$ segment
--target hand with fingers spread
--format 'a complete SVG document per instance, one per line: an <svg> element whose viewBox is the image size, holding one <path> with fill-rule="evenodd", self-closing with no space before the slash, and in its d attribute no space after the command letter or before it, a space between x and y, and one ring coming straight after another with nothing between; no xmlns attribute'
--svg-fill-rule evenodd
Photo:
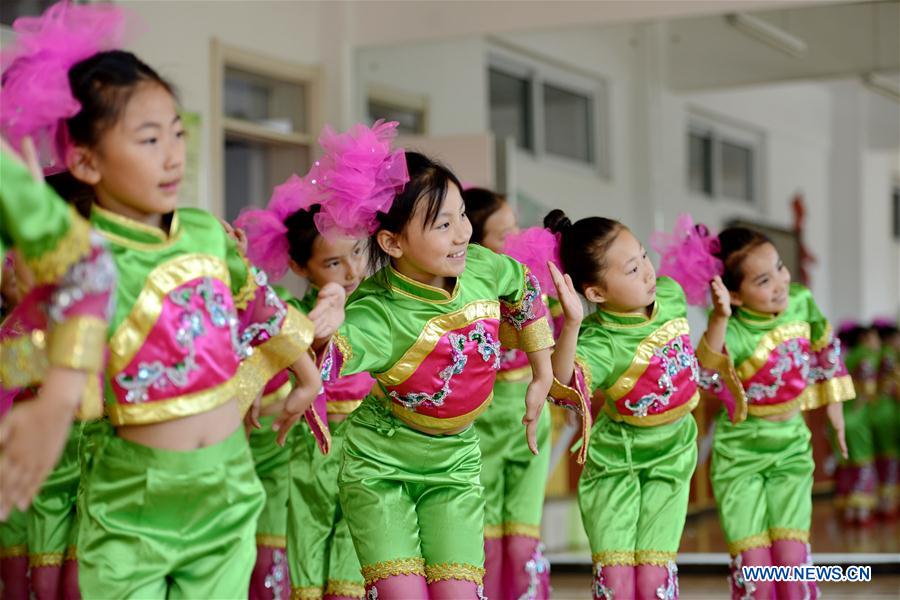
<svg viewBox="0 0 900 600"><path fill-rule="evenodd" d="M285 443L289 430L312 405L314 400L322 390L322 381L315 363L309 354L304 354L289 368L297 378L297 384L285 400L281 414L276 418L272 426L273 430L278 432L277 442L281 447Z"/></svg>
<svg viewBox="0 0 900 600"><path fill-rule="evenodd" d="M25 511L62 454L72 423L88 378L85 372L53 366L48 372L40 391L35 399L17 404L0 422L0 521L4 520L14 506ZM40 428L40 435L35 434L35 427Z"/></svg>
<svg viewBox="0 0 900 600"><path fill-rule="evenodd" d="M346 300L346 292L343 287L335 283L331 282L322 287L318 295L315 307L309 312L308 317L313 323L314 327L315 348L320 348L337 330L344 321L344 308Z"/></svg>
<svg viewBox="0 0 900 600"><path fill-rule="evenodd" d="M845 435L844 410L842 403L837 403L833 402L828 404L826 409L827 415L835 433L841 455L844 459L848 459L848 452Z"/></svg>

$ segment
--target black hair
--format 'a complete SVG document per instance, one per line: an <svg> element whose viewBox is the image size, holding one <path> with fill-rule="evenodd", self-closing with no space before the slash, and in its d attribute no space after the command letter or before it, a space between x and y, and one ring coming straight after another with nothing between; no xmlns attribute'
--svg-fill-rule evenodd
<svg viewBox="0 0 900 600"><path fill-rule="evenodd" d="M563 210L555 209L546 215L543 221L544 226L553 232L560 234L560 257L564 270L571 278L576 289L583 293L588 286L603 283L603 274L607 267L606 254L609 248L620 232L626 228L621 222L603 217L591 217L579 220L573 224Z"/></svg>
<svg viewBox="0 0 900 600"><path fill-rule="evenodd" d="M160 85L175 98L176 94L172 85L132 53L120 50L113 50L98 53L74 65L68 72L69 82L73 96L81 104L81 110L66 121L69 138L76 144L92 147L96 146L104 132L115 124L138 86L144 82Z"/></svg>
<svg viewBox="0 0 900 600"><path fill-rule="evenodd" d="M387 213L377 212L377 230L369 239L369 260L371 272L375 273L389 262L389 255L378 245L377 232L383 230L400 234L411 220L421 201L425 203L425 211L424 228L434 224L451 184L462 190L462 185L450 169L420 153L414 152L406 152L405 157L409 179L400 193L395 198Z"/></svg>
<svg viewBox="0 0 900 600"><path fill-rule="evenodd" d="M472 227L473 233L470 241L477 244L481 244L485 236L485 226L488 219L506 203L506 198L502 195L484 188L471 188L461 192L464 202L467 215Z"/></svg>
<svg viewBox="0 0 900 600"><path fill-rule="evenodd" d="M896 323L884 322L876 322L873 326L877 331L882 341L886 340L899 332L898 327Z"/></svg>
<svg viewBox="0 0 900 600"><path fill-rule="evenodd" d="M861 343L864 336L869 333L875 331L874 327L870 325L863 325L857 324L850 327L846 328L839 332L838 336L843 347L847 350L849 350L857 346Z"/></svg>
<svg viewBox="0 0 900 600"><path fill-rule="evenodd" d="M728 227L718 234L719 250L713 254L722 261L724 269L722 280L727 289L734 291L738 291L744 277L743 266L744 260L752 250L766 243L771 243L770 239L759 231L743 227Z"/></svg>
<svg viewBox="0 0 900 600"><path fill-rule="evenodd" d="M319 234L313 218L320 211L321 206L317 204L312 206L307 210L299 210L293 213L284 220L284 224L288 230L286 234L288 240L290 257L298 266L305 267L312 255L313 245Z"/></svg>
<svg viewBox="0 0 900 600"><path fill-rule="evenodd" d="M68 72L69 85L73 96L82 106L76 115L66 120L66 127L59 129L56 146L62 148L66 139L78 144L90 147L96 145L103 133L117 121L138 84L149 81L161 86L172 95L176 95L174 87L151 68L130 52L115 50L98 53L73 65ZM47 176L47 183L64 199L75 206L79 213L88 218L94 197L92 187L79 181L67 171ZM7 73L16 67L14 61ZM5 74L0 81L5 84Z"/></svg>

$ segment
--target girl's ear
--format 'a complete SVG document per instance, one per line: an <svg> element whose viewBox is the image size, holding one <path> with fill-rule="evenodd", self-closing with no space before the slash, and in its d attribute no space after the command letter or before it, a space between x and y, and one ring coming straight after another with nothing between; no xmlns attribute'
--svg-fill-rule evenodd
<svg viewBox="0 0 900 600"><path fill-rule="evenodd" d="M606 297L605 292L601 287L597 285L589 286L584 290L584 295L587 300L595 304L600 304L606 301Z"/></svg>
<svg viewBox="0 0 900 600"><path fill-rule="evenodd" d="M395 233L384 230L380 230L376 235L376 241L384 252L395 259L402 257L403 251L399 241L400 237L400 233Z"/></svg>
<svg viewBox="0 0 900 600"><path fill-rule="evenodd" d="M80 146L74 146L67 151L65 163L67 168L75 178L85 184L93 186L99 183L101 178L101 174L97 167L97 158L94 152L87 148Z"/></svg>

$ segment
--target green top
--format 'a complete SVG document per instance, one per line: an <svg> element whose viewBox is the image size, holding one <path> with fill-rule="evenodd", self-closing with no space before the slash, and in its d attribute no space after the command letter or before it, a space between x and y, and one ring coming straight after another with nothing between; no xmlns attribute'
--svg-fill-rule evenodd
<svg viewBox="0 0 900 600"><path fill-rule="evenodd" d="M23 163L4 153L0 158L0 258L4 256L7 248L16 247L39 283L49 283L56 280L66 272L72 264L86 256L90 250L88 225L71 206L67 205L46 182L35 180Z"/></svg>

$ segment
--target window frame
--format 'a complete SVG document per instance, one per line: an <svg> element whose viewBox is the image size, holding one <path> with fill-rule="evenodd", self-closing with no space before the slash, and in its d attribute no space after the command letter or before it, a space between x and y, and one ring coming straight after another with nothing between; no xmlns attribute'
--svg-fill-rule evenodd
<svg viewBox="0 0 900 600"><path fill-rule="evenodd" d="M530 123L533 146L530 150L517 145L517 149L544 163L590 173L608 179L612 177L612 168L610 151L612 132L611 128L609 86L605 78L570 65L517 48L508 48L496 41L489 46L485 71L486 87L487 126L490 131L491 100L490 95L490 71L494 70L516 77L529 80L529 90L531 105ZM591 160L585 161L547 151L546 138L544 96L544 85L587 98L589 102L589 137Z"/></svg>
<svg viewBox="0 0 900 600"><path fill-rule="evenodd" d="M228 135L271 146L285 146L306 150L311 162L317 156L318 150L316 142L317 135L322 127L322 100L323 88L321 71L318 67L276 58L223 43L214 37L210 42L211 74L210 149L210 211L223 218L226 213L225 182L225 142ZM302 132L282 133L252 122L226 116L224 110L225 77L227 68L233 68L253 74L303 86L305 97L305 111L304 120L307 130Z"/></svg>
<svg viewBox="0 0 900 600"><path fill-rule="evenodd" d="M764 203L764 184L765 132L760 128L694 108L689 110L684 143L685 153L683 173L684 187L691 196L713 202L722 202L760 209ZM722 143L726 143L748 149L751 153L750 199L726 195L722 190ZM710 163L712 192L708 194L690 187L690 135L709 137L711 141Z"/></svg>
<svg viewBox="0 0 900 600"><path fill-rule="evenodd" d="M411 135L424 136L430 133L430 102L426 95L408 92L380 84L369 84L366 90L364 111L367 121L373 121L374 117L369 110L370 103L375 102L400 110L404 110L421 113L421 131L413 134L402 133L401 135Z"/></svg>

